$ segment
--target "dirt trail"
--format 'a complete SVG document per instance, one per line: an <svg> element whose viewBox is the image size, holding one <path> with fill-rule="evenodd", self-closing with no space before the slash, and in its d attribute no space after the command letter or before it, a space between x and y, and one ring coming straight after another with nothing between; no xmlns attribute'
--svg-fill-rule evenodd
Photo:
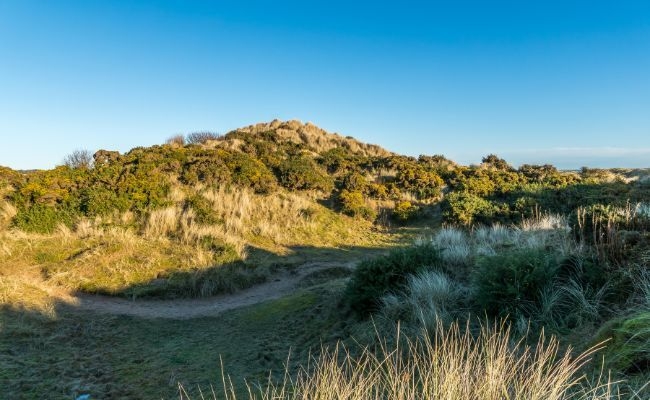
<svg viewBox="0 0 650 400"><path fill-rule="evenodd" d="M132 300L99 295L63 293L59 290L53 289L47 291L52 295L80 309L106 314L125 315L147 318L187 319L205 316L214 316L226 311L283 297L295 291L302 280L315 272L332 268L353 268L354 262L343 263L339 262L312 262L301 265L294 271L286 271L270 276L268 281L233 294L226 294L207 298L163 300L141 299Z"/></svg>

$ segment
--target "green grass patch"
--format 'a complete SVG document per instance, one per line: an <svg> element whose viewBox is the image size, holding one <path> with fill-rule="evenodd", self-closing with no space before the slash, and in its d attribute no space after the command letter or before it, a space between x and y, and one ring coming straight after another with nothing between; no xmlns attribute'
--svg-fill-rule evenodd
<svg viewBox="0 0 650 400"><path fill-rule="evenodd" d="M331 343L342 330L341 320L333 306L341 285L330 285L302 291L290 296L266 303L226 313L216 317L187 320L144 319L83 313L63 305L56 306L56 318L32 311L6 306L0 310L0 378L3 398L20 399L70 399L87 392L93 398L178 399L177 385L180 381L194 397L198 397L197 386L205 389L221 380L220 357L241 395L245 390L244 379L253 382L266 379L271 369L281 378L289 353L292 367L307 360L310 349L317 351L322 343Z"/></svg>
<svg viewBox="0 0 650 400"><path fill-rule="evenodd" d="M650 312L641 312L630 316L622 318L620 318L610 322L603 327L597 336L599 340L612 339L607 344L607 348L605 354L608 365L615 370L624 372L630 375L640 374L650 378Z"/></svg>

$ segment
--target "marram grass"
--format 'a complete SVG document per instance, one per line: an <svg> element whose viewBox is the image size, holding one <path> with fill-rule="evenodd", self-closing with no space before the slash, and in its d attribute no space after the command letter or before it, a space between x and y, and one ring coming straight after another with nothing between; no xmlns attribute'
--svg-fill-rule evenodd
<svg viewBox="0 0 650 400"><path fill-rule="evenodd" d="M286 371L282 381L269 380L261 384L247 383L248 394L237 395L230 377L224 376L220 390L211 389L208 394L199 391L199 398L232 400L239 399L280 400L379 399L403 400L420 399L475 400L568 400L641 399L636 394L617 394L617 384L602 376L588 379L583 370L600 347L593 348L573 357L571 350L560 351L556 338L547 339L542 336L534 346L526 345L526 338L514 340L507 325L483 326L477 336L455 323L445 329L440 324L433 335L424 335L415 339L397 338L395 346L382 339L374 351L367 348L358 355L352 355L342 344L323 351L298 371ZM184 387L179 386L180 399L191 399Z"/></svg>

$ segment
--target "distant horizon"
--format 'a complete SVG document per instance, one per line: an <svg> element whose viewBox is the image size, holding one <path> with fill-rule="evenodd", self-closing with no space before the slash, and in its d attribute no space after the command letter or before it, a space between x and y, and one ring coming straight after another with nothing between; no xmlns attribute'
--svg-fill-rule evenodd
<svg viewBox="0 0 650 400"><path fill-rule="evenodd" d="M228 131L244 125L273 120L306 119L328 131L336 131L405 155L441 154L461 164L479 163L482 157L493 152L514 165L549 163L564 169L650 167L650 1L622 0L615 3L580 0L533 2L492 1L409 1L402 3L330 1L326 3L260 0L254 3L162 0L115 0L108 2L73 0L6 0L0 6L0 76L0 164L18 169L51 168L76 148L126 150L138 146L150 146L176 134L205 130Z"/></svg>

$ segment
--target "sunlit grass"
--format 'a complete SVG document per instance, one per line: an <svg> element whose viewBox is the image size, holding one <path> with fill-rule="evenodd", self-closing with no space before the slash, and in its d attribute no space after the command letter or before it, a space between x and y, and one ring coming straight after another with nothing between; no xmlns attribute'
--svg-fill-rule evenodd
<svg viewBox="0 0 650 400"><path fill-rule="evenodd" d="M586 399L599 400L624 398L617 392L617 384L603 376L589 381L582 371L599 348L592 348L576 356L569 350L561 351L557 339L542 336L531 347L525 338L514 340L507 325L501 324L490 326L484 325L476 336L455 322L446 329L440 324L433 335L423 335L413 339L399 337L394 341L380 340L377 350L368 348L355 356L342 345L323 350L297 372L287 370L283 379L276 381L272 379L260 384L249 382L249 394L237 397L230 377L224 377L221 391L208 394L207 398L221 398L232 400L239 398L268 400L293 399L397 399L401 400L420 399L464 399L498 400L506 399L553 400ZM190 399L185 390L180 386L180 399Z"/></svg>

